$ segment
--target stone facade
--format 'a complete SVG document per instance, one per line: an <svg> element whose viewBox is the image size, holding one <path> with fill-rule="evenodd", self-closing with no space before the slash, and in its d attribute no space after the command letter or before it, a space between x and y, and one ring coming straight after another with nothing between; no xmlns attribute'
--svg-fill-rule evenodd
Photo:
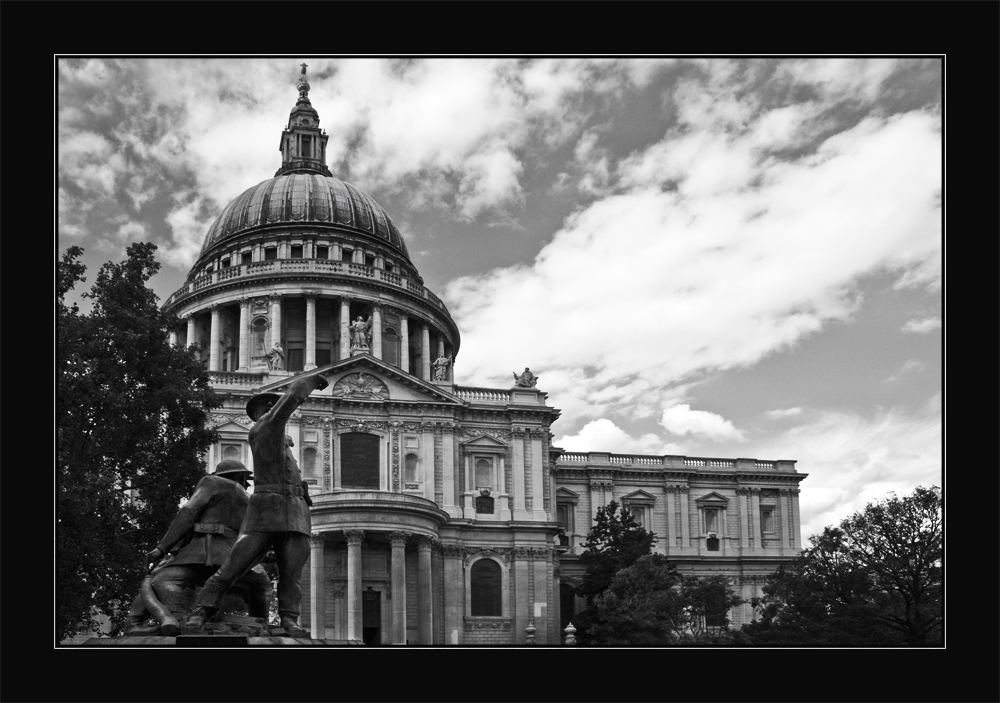
<svg viewBox="0 0 1000 703"><path fill-rule="evenodd" d="M252 467L245 402L259 392L280 392L302 371L320 370L331 383L311 396L287 424L312 500L312 552L303 576L303 623L318 638L389 644L521 644L531 623L537 644L557 644L578 603L572 591L582 572L578 556L597 509L614 499L630 507L658 537L656 548L693 574L725 573L744 597L756 593L763 576L799 550L798 481L794 462L565 452L551 445L551 427L560 415L542 391L521 383L509 388L464 387L455 383L453 362L440 381L433 378L431 360L442 357L458 360L461 335L444 303L424 286L389 215L367 195L329 175L323 156L325 141L302 74L298 101L282 134L283 163L275 177L238 196L213 225L186 283L164 303L185 321L171 340L196 347L224 404L210 415L221 439L206 456L208 466L232 457ZM267 353L277 341L285 354L281 369L267 363ZM369 322L365 339L352 335L350 325L359 317ZM752 615L745 608L730 616L737 625Z"/></svg>

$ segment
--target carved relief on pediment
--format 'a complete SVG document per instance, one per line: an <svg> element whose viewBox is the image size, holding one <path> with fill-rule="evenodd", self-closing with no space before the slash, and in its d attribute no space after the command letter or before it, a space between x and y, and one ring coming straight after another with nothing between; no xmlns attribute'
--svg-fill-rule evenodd
<svg viewBox="0 0 1000 703"><path fill-rule="evenodd" d="M339 398L378 400L384 400L389 398L389 390L385 383L380 379L370 374L359 372L344 376L336 382L332 391L333 396Z"/></svg>

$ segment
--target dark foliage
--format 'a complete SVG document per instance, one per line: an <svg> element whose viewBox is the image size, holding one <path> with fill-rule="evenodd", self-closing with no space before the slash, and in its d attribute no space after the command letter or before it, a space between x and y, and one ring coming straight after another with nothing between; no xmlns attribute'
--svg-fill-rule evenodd
<svg viewBox="0 0 1000 703"><path fill-rule="evenodd" d="M169 330L177 326L177 317L162 312L146 282L160 267L154 258L155 244L132 244L123 263L105 263L87 297L94 304L90 314L82 314L77 305L66 305L65 297L84 277L85 267L78 261L83 249L71 247L57 265L56 425L57 433L56 638L96 627L95 616L103 614L119 625L145 573L144 556L166 530L177 511L180 499L189 496L206 469L199 457L215 439L214 431L206 430L206 411L220 405L209 385L207 374L189 350L168 345Z"/></svg>
<svg viewBox="0 0 1000 703"><path fill-rule="evenodd" d="M914 646L942 644L942 518L940 489L919 487L908 497L889 496L842 521L839 527L826 527L822 535L810 537L811 546L797 563L777 571L764 588L764 597L752 600L762 619L744 627L741 634L752 644L775 644L829 646Z"/></svg>

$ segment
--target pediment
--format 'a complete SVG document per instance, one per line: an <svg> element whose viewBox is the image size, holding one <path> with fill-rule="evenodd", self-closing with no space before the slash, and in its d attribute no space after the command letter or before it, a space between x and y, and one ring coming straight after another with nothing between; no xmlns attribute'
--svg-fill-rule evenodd
<svg viewBox="0 0 1000 703"><path fill-rule="evenodd" d="M367 354L362 354L280 380L261 388L262 392L281 393L297 379L307 375L323 375L331 384L322 391L315 391L311 397L328 397L341 402L416 402L455 405L462 405L462 401L456 396L436 385L403 372L399 369Z"/></svg>
<svg viewBox="0 0 1000 703"><path fill-rule="evenodd" d="M488 435L483 434L462 443L461 444L466 447L471 448L488 449L486 448L499 449L506 449L508 445L505 443L495 438Z"/></svg>
<svg viewBox="0 0 1000 703"><path fill-rule="evenodd" d="M656 497L653 495L641 489L621 497L621 502L626 503L651 503L656 501Z"/></svg>
<svg viewBox="0 0 1000 703"><path fill-rule="evenodd" d="M714 491L695 500L696 503L728 503L730 499Z"/></svg>
<svg viewBox="0 0 1000 703"><path fill-rule="evenodd" d="M581 495L571 490L564 487L559 487L556 491L557 497L561 497L578 499Z"/></svg>
<svg viewBox="0 0 1000 703"><path fill-rule="evenodd" d="M210 427L220 433L230 433L245 434L248 432L248 428L234 421L230 420L223 423L223 424L212 427Z"/></svg>

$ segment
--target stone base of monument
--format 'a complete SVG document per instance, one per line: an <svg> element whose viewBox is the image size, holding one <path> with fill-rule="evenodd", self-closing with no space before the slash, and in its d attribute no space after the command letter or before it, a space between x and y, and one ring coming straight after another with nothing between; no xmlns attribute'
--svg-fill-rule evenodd
<svg viewBox="0 0 1000 703"><path fill-rule="evenodd" d="M223 613L215 616L200 628L193 628L182 624L182 633L176 636L148 635L136 635L106 638L92 638L84 642L84 646L181 646L216 647L270 645L363 645L362 641L352 640L313 639L306 637L289 637L283 628L269 624L261 618Z"/></svg>

